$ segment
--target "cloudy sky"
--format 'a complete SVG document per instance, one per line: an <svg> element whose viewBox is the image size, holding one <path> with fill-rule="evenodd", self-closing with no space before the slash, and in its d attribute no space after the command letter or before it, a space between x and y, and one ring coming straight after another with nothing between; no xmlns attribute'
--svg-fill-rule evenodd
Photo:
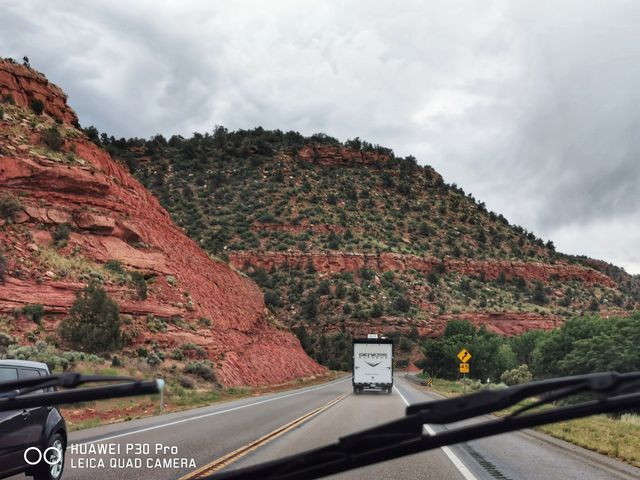
<svg viewBox="0 0 640 480"><path fill-rule="evenodd" d="M210 131L219 123L231 129L259 126L311 133L324 132L342 140L358 137L393 148L398 155L414 154L420 163L433 165L451 183L455 183L512 221L555 243L562 252L590 255L622 266L632 273L640 273L640 2L634 1L409 1L398 2L380 1L96 1L92 2L0 0L0 55L20 58L27 54L32 64L65 90L83 125L92 125L113 135L144 137Z"/></svg>

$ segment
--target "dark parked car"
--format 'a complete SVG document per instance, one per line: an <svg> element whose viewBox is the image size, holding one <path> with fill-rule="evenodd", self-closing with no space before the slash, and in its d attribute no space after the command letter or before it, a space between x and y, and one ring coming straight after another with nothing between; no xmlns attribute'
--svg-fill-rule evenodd
<svg viewBox="0 0 640 480"><path fill-rule="evenodd" d="M32 476L37 480L59 480L62 475L67 439L66 424L58 409L52 406L47 406L9 411L0 411L0 479L19 473L24 473ZM45 363L17 360L0 360L0 382L50 375L50 371Z"/></svg>

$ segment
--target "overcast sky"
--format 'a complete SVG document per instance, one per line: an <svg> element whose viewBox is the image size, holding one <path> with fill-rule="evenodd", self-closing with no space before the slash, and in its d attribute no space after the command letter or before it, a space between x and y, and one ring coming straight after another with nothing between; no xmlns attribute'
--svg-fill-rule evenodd
<svg viewBox="0 0 640 480"><path fill-rule="evenodd" d="M232 129L260 126L308 133L323 132L343 140L356 136L392 148L399 155L413 154L421 164L432 164L450 183L456 183L508 219L555 243L560 251L603 259L640 274L640 1L462 1L254 1L94 1L89 2L1 0L0 55L18 58L27 55L33 65L66 91L84 126L92 125L115 136L144 137L209 131L220 124Z"/></svg>

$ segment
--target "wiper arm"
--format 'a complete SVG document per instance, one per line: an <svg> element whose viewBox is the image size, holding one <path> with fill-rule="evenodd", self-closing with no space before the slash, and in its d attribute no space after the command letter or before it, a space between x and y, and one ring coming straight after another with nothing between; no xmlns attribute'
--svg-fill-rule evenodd
<svg viewBox="0 0 640 480"><path fill-rule="evenodd" d="M164 381L160 379L146 381L142 381L127 377L111 376L87 375L71 372L21 380L14 380L0 383L0 411L30 408L41 406L75 403L79 402L159 393L164 388ZM120 383L99 387L77 389L75 388L86 383L101 382L115 382ZM45 389L51 387L61 387L68 390L40 393L32 393L38 390Z"/></svg>
<svg viewBox="0 0 640 480"><path fill-rule="evenodd" d="M358 433L342 437L337 443L259 465L198 478L217 480L228 479L241 480L259 478L275 480L312 479L444 446L549 423L592 415L629 409L640 405L640 392L634 391L640 388L640 372L620 374L615 371L538 381L501 390L485 391L452 399L409 405L406 417ZM514 405L527 398L534 396L551 394L548 398L559 399L584 391L594 392L599 398L595 400L523 415L524 409L502 418L444 431L432 436L423 434L423 424L428 423L441 424L455 422L487 414ZM537 404L546 403L545 398Z"/></svg>

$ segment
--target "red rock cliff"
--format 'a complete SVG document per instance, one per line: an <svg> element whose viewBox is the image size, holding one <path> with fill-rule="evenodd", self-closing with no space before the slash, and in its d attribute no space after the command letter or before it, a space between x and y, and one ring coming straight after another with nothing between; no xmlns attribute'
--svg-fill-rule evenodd
<svg viewBox="0 0 640 480"><path fill-rule="evenodd" d="M0 62L0 97L12 97L16 104L27 108L33 100L39 100L44 103L45 112L51 116L57 118L70 125L77 125L78 121L76 113L67 105L67 95L58 87L50 83L42 73L15 63L4 60Z"/></svg>
<svg viewBox="0 0 640 480"><path fill-rule="evenodd" d="M74 292L83 287L83 283L71 278L66 267L52 268L51 257L68 257L99 265L111 260L119 260L126 268L141 271L155 280L147 301L138 301L127 287L107 283L107 288L125 314L183 318L190 327L170 324L166 333L157 333L141 330L135 342L156 341L165 348L188 342L199 344L215 362L220 380L227 385L280 383L298 377L321 373L325 370L307 356L294 335L269 325L261 292L255 284L223 263L211 259L175 225L156 199L123 168L76 129L77 117L67 105L65 94L40 74L24 66L0 61L0 94L12 96L17 106L5 106L4 120L0 120L0 195L8 193L21 200L22 208L15 218L15 224L0 225L0 244L8 263L8 275L0 287L0 312L12 312L16 308L29 303L42 303L47 314L65 313L74 299ZM42 144L43 131L55 123L53 117L62 121L64 144L60 152L53 152ZM65 248L57 249L51 246L51 232L61 223L69 224L73 231ZM35 98L44 102L44 115L36 116L24 108ZM210 328L197 321L203 316L211 321ZM55 321L48 320L48 330L53 330Z"/></svg>
<svg viewBox="0 0 640 480"><path fill-rule="evenodd" d="M338 273L344 271L354 272L362 268L368 268L379 271L404 271L410 269L427 274L436 269L443 261L439 259L414 255L387 253L377 254L330 252L314 252L310 253L292 252L247 252L230 252L230 262L237 268L244 268L250 266L267 270L286 264L303 268L312 263L316 271L324 273ZM445 270L470 276L484 275L487 279L497 279L502 272L506 278L521 277L527 280L547 281L553 277L563 281L575 279L590 284L598 284L615 289L615 283L609 276L585 266L561 263L552 264L535 262L496 260L450 259L444 259Z"/></svg>

